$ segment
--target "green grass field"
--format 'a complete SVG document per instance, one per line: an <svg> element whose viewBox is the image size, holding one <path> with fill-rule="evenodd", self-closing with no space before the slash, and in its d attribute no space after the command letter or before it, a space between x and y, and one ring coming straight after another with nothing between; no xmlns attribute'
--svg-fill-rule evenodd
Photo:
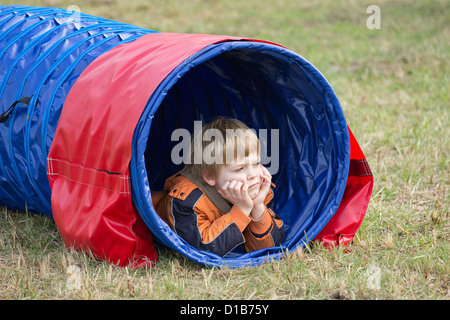
<svg viewBox="0 0 450 320"><path fill-rule="evenodd" d="M450 299L449 278L449 183L450 107L449 102L450 6L448 1L306 1L276 0L270 2L229 0L223 1L138 0L134 1L94 0L58 1L49 0L5 1L2 5L19 4L66 7L77 4L83 12L155 30L170 32L224 34L262 39L279 43L300 54L316 66L332 85L343 107L346 119L366 156L373 173L375 182L373 194L364 221L354 240L347 248L326 249L314 246L288 254L286 259L261 266L236 270L205 268L167 249L159 248L160 260L153 269L128 269L93 260L86 254L67 251L52 220L41 216L0 210L0 299L421 299ZM366 22L369 16L365 9L374 3L381 8L381 29L367 29ZM73 286L68 269L73 264L80 270L80 283ZM379 285L370 285L374 269L379 276Z"/></svg>

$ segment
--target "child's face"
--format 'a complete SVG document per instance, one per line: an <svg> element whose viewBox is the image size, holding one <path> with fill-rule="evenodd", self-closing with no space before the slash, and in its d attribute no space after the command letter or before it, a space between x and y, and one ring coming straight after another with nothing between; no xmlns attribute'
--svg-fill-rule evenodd
<svg viewBox="0 0 450 320"><path fill-rule="evenodd" d="M239 160L236 163L228 165L224 165L220 168L217 178L211 179L214 183L207 182L211 185L213 185L217 188L222 188L226 182L230 182L234 180L240 181L248 186L248 192L249 196L253 199L258 195L261 185L262 181L261 177L263 173L260 163L260 158L256 152L250 154L250 155Z"/></svg>

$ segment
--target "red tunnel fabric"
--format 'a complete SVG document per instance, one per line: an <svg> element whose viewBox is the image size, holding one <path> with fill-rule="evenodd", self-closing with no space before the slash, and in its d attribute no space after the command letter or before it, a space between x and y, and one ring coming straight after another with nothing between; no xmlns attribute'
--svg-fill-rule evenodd
<svg viewBox="0 0 450 320"><path fill-rule="evenodd" d="M363 220L366 212L373 188L373 176L366 159L350 128L349 129L350 141L350 160L349 173L344 193L339 207L335 214L317 236L314 240L322 242L326 246L331 246L346 245L353 239Z"/></svg>
<svg viewBox="0 0 450 320"><path fill-rule="evenodd" d="M190 34L154 33L143 36L136 41L118 46L105 53L92 62L81 75L68 94L48 157L47 169L50 185L52 189L51 201L54 219L66 246L90 252L95 256L119 265L136 267L153 265L158 256L153 244L152 235L133 205L129 167L133 134L143 110L151 95L161 82L174 68L200 50L213 43L231 40L243 40L236 37ZM363 153L349 128L351 143L350 171L342 201L337 212L315 239L329 245L347 244L353 238L363 219L370 197L373 185L373 179Z"/></svg>
<svg viewBox="0 0 450 320"><path fill-rule="evenodd" d="M97 58L82 74L68 94L48 157L48 174L52 191L51 200L54 219L66 246L90 251L93 255L119 265L146 266L157 260L157 253L153 245L152 235L143 222L132 203L129 168L133 132L145 106L152 93L162 80L180 63L209 44L238 38L219 36L159 33L145 35L133 42L118 46Z"/></svg>

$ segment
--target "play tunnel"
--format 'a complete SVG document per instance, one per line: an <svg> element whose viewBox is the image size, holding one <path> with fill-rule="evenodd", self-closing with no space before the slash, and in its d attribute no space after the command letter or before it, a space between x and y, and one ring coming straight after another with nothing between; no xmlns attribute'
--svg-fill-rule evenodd
<svg viewBox="0 0 450 320"><path fill-rule="evenodd" d="M348 126L336 95L326 80L314 66L299 55L282 46L270 42L227 36L157 32L80 13L61 9L0 5L0 204L8 209L41 213L53 218L66 246L89 252L96 257L118 265L152 266L158 258L155 243L168 247L197 262L209 266L237 268L257 265L278 259L313 240L329 245L346 244L353 238L363 219L372 192L373 178L365 157ZM163 189L165 180L183 167L172 159L172 151L179 142L171 134L180 127L192 133L196 121L206 122L218 116L237 118L264 136L267 152L265 165L270 168L275 186L274 210L285 223L286 237L281 246L245 253L237 248L223 257L190 246L161 220L153 207L152 194Z"/></svg>

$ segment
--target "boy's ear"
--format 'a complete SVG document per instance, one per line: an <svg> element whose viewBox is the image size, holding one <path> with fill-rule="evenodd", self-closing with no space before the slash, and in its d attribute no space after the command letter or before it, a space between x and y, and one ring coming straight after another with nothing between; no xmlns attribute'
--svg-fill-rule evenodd
<svg viewBox="0 0 450 320"><path fill-rule="evenodd" d="M211 186L215 186L216 183L215 178L216 177L211 177L207 175L203 170L202 172L202 176L204 180L207 184Z"/></svg>

